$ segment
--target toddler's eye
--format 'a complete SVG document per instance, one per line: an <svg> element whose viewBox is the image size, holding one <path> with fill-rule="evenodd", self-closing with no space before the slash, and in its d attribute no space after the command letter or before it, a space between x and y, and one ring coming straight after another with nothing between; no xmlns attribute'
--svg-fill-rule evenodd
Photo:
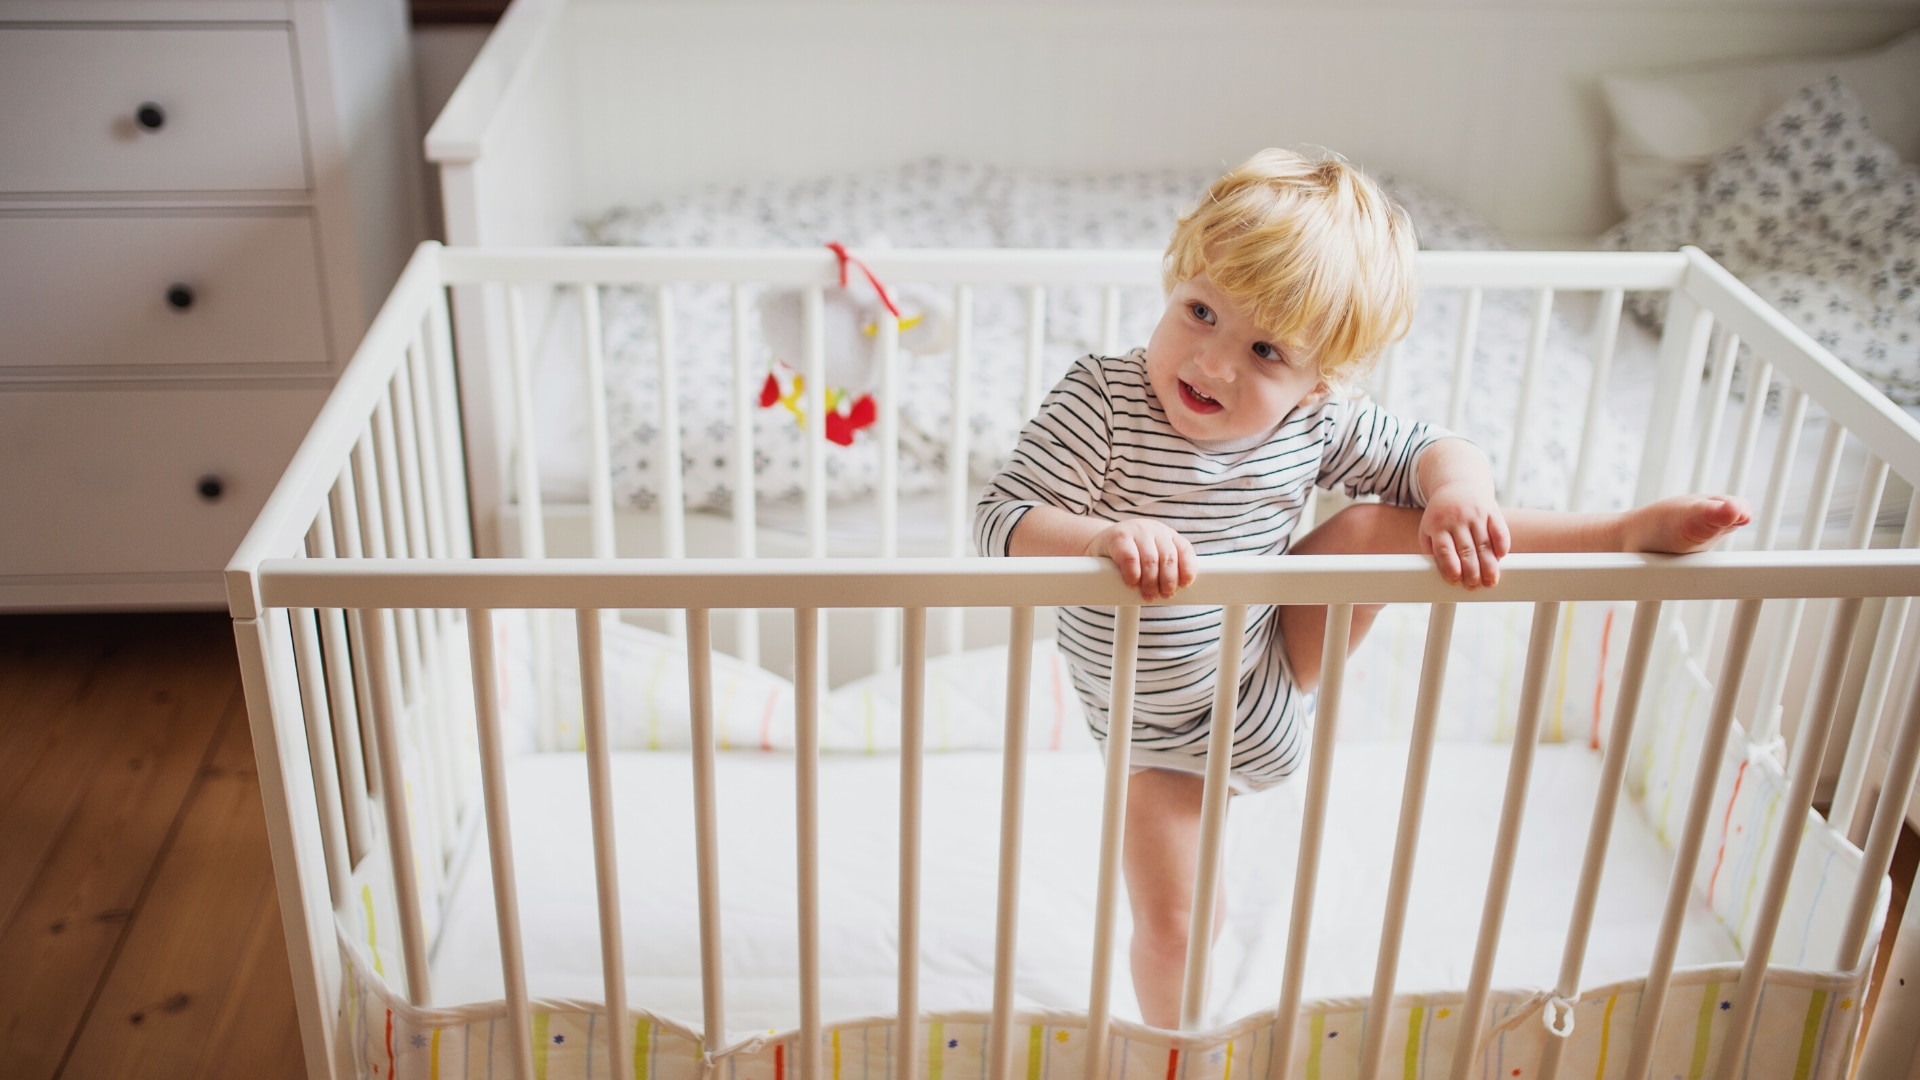
<svg viewBox="0 0 1920 1080"><path fill-rule="evenodd" d="M1190 310L1194 317L1209 324L1216 323L1216 315L1209 306L1200 302L1192 302L1190 306Z"/></svg>
<svg viewBox="0 0 1920 1080"><path fill-rule="evenodd" d="M1257 357L1263 360L1276 362L1285 359L1282 353L1276 346L1263 341L1254 343L1252 350Z"/></svg>

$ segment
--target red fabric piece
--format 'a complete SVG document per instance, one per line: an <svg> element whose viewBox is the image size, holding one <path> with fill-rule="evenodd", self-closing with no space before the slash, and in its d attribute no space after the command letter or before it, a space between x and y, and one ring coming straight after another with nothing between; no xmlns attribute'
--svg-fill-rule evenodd
<svg viewBox="0 0 1920 1080"><path fill-rule="evenodd" d="M877 277L861 260L850 254L844 245L837 241L830 241L825 245L837 256L839 272L839 285L844 288L848 279L847 269L849 263L857 266L875 290L884 306L895 319L901 318L901 313L884 286Z"/></svg>

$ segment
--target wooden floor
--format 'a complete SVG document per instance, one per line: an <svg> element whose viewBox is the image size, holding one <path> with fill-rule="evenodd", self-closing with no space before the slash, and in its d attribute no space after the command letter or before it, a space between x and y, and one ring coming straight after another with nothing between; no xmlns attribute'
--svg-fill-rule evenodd
<svg viewBox="0 0 1920 1080"><path fill-rule="evenodd" d="M10 1078L295 1077L304 1068L230 621L223 615L0 616L0 974L0 1075Z"/></svg>
<svg viewBox="0 0 1920 1080"><path fill-rule="evenodd" d="M303 1064L230 621L219 613L150 615L0 616L0 974L0 1075L10 1080L173 1077L240 1078L298 1076ZM1909 833L1896 860L1893 924L1899 919L1919 846Z"/></svg>

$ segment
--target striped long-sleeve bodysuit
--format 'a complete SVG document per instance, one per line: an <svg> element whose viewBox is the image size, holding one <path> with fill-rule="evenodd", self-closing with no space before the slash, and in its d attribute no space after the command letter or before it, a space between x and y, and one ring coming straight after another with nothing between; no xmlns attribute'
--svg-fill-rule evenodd
<svg viewBox="0 0 1920 1080"><path fill-rule="evenodd" d="M1116 357L1085 357L1073 366L1022 431L1010 461L989 483L975 510L975 542L984 555L1006 556L1014 527L1030 508L1043 504L1102 519L1155 518L1182 533L1199 554L1285 554L1314 484L1399 505L1423 505L1413 463L1423 448L1448 434L1429 425L1403 420L1365 401L1324 400L1300 405L1269 433L1235 445L1198 444L1176 433L1148 381L1143 351ZM1132 736L1133 764L1203 773L1222 628L1223 609L1210 606L1151 606L1142 610ZM1304 760L1312 697L1294 688L1273 607L1259 605L1248 611L1231 771L1236 789L1261 789L1282 780ZM1112 608L1070 607L1059 610L1058 637L1096 739L1106 736L1115 614Z"/></svg>

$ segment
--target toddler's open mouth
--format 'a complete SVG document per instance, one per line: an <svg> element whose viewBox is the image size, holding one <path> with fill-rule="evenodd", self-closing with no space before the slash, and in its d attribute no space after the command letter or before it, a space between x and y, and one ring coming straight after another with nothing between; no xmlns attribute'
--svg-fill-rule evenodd
<svg viewBox="0 0 1920 1080"><path fill-rule="evenodd" d="M1191 408L1200 412L1212 412L1224 408L1218 401L1206 395L1182 379L1179 383L1185 403Z"/></svg>

